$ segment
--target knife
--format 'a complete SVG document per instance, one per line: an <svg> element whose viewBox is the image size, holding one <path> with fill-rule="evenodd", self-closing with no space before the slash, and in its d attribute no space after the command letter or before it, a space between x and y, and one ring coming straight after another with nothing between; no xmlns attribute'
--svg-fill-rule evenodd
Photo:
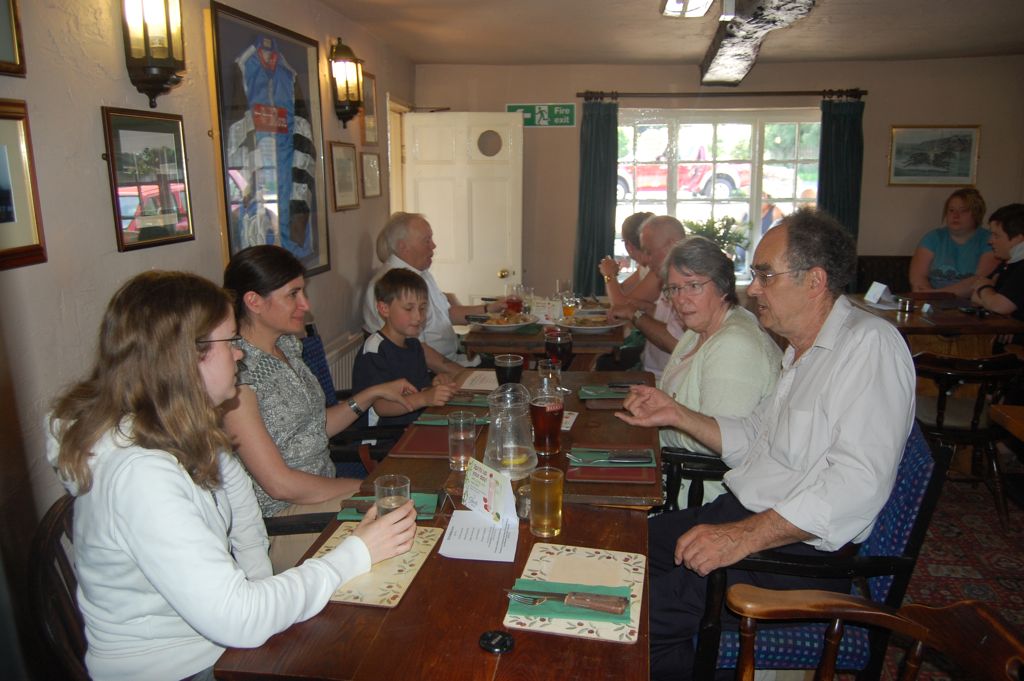
<svg viewBox="0 0 1024 681"><path fill-rule="evenodd" d="M515 594L529 598L537 599L537 605L547 600L561 602L568 606L587 609L614 614L622 614L626 609L629 603L628 599L622 596L608 595L585 592L557 592L535 591L516 589L504 589L510 596Z"/></svg>

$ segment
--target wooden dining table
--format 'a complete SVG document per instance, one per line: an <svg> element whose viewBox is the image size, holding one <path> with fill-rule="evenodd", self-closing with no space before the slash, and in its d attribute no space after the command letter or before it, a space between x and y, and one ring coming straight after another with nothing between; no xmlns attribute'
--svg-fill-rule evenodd
<svg viewBox="0 0 1024 681"><path fill-rule="evenodd" d="M564 409L579 413L572 429L561 433L561 450L555 455L539 455L540 465L556 466L564 471L570 466L566 454L574 444L589 447L615 445L651 449L655 457L655 470L660 471L661 462L658 429L631 426L616 418L613 410L592 408L579 399L579 386L593 384L641 382L647 385L655 385L654 375L649 372L570 372L562 373L562 385L573 392L566 395ZM565 487L565 502L627 506L645 509L664 503L664 493L660 475L655 475L655 481L648 484L596 483L567 481ZM447 490L452 493L461 488L462 476L450 471L446 458L401 458L388 455L363 482L362 494L373 495L373 480L381 475L397 473L409 476L414 487L426 491ZM463 406L446 406L427 410L432 413L447 413L452 411L468 409L482 416L488 412L486 408L470 408ZM532 391L538 387L539 379L536 371L525 371L521 382ZM477 458L482 460L487 438L485 427L477 441ZM410 428L435 428L439 426L414 426Z"/></svg>
<svg viewBox="0 0 1024 681"><path fill-rule="evenodd" d="M508 331L485 330L478 325L471 327L470 332L462 339L467 354L471 357L479 353L496 354L512 353L525 355L527 357L544 355L545 327L538 323L518 330ZM615 354L625 341L628 324L622 324L612 329L599 333L582 332L578 330L569 330L572 335L573 355L572 369L579 371L593 370L599 357L609 354Z"/></svg>
<svg viewBox="0 0 1024 681"><path fill-rule="evenodd" d="M518 681L522 679L646 681L649 677L648 580L645 576L637 641L630 644L506 628L502 624L509 603L503 589L510 588L520 575L535 542L607 549L647 555L647 517L643 511L565 504L562 533L556 538L534 539L526 521L520 523L516 556L514 563L450 559L438 554L436 545L399 603L393 608L329 602L319 614L276 635L256 649L228 649L214 666L217 680L281 679L377 681L381 679L467 681ZM487 652L478 645L482 633L495 630L510 632L515 642L511 651L500 655ZM336 530L339 521L333 521L307 553L308 558ZM423 526L445 527L449 518L444 512Z"/></svg>
<svg viewBox="0 0 1024 681"><path fill-rule="evenodd" d="M523 571L533 546L539 542L647 555L647 507L662 503L661 475L653 486L566 483L562 533L555 538L537 539L530 534L528 521L521 521L514 563L451 559L440 555L436 545L399 603L393 608L330 602L321 613L278 634L256 649L228 649L215 666L215 678L233 681L245 679L316 679L355 681L439 679L454 681L516 681L520 679L645 681L649 678L648 577L645 573L637 642L621 643L504 627L503 622L508 605L503 589L510 588ZM653 385L653 376L646 372L565 372L561 383L574 392L566 398L566 409L580 412L571 431L563 435L563 453L541 457L541 464L566 468L564 452L574 440L596 438L608 444L650 445L660 462L657 429L631 427L615 418L613 411L588 409L577 397L579 385L639 381ZM422 526L445 528L459 496L446 493L460 474L450 472L447 459L394 458L387 456L365 482L361 493L372 495L372 480L383 473L398 472L409 475L414 491L436 491L444 502L435 519L418 523ZM515 637L512 651L499 655L484 651L478 643L483 632L495 630L504 631ZM303 558L309 558L338 529L339 521L332 521ZM521 382L529 388L537 388L537 372L526 372ZM478 438L476 457L482 459L487 433ZM429 410L438 414L467 407L442 407Z"/></svg>

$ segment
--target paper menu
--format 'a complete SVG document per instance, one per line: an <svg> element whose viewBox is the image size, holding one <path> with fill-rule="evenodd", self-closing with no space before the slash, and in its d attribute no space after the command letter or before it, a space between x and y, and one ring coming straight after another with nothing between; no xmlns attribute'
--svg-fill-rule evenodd
<svg viewBox="0 0 1024 681"><path fill-rule="evenodd" d="M515 500L510 481L506 476L474 459L470 461L465 477L462 502L469 510L458 510L453 512L439 551L442 555L451 558L513 562L518 540L519 520L516 514Z"/></svg>
<svg viewBox="0 0 1024 681"><path fill-rule="evenodd" d="M498 385L496 374L493 370L477 370L469 373L459 387L462 390L478 392L489 392L497 389Z"/></svg>

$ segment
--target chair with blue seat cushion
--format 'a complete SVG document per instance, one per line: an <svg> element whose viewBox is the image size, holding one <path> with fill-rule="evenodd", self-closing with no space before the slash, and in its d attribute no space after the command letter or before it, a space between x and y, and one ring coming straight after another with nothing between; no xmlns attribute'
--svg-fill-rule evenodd
<svg viewBox="0 0 1024 681"><path fill-rule="evenodd" d="M961 672L969 672L972 677L1003 681L1020 681L1024 654L1024 640L998 612L978 601L962 601L940 608L913 604L897 609L855 596L825 591L764 589L747 584L739 584L729 588L728 601L729 608L741 616L741 652L736 678L742 681L754 681L754 648L756 637L755 621L792 621L828 617L830 621L823 641L825 650L817 667L817 678L832 679L837 665L837 644L843 637L848 622L857 622L895 632L910 640L900 676L901 681L912 681L918 677L926 646L940 651L946 659L956 664Z"/></svg>
<svg viewBox="0 0 1024 681"><path fill-rule="evenodd" d="M950 456L949 448L930 449L919 426L915 423L900 462L894 487L869 536L858 548L856 554L847 558L784 555L773 551L758 552L735 564L730 568L814 577L854 579L853 593L894 608L901 605L922 544L944 482ZM826 623L759 627L754 655L755 666L760 669L815 669L821 656ZM721 615L725 597L726 569L719 569L709 575L707 600L701 626L694 669L694 679L714 679L714 669L735 669L740 647L738 629L722 631ZM879 678L889 635L887 631L849 626L840 642L837 669L857 672L860 680Z"/></svg>
<svg viewBox="0 0 1024 681"><path fill-rule="evenodd" d="M330 439L331 459L338 465L360 464L370 473L405 431L403 426L379 426L367 427L358 421ZM313 324L306 324L307 335L302 340L302 356L304 362L319 382L324 392L326 407L337 405L341 400L351 398L351 391L337 391L331 376L322 339Z"/></svg>

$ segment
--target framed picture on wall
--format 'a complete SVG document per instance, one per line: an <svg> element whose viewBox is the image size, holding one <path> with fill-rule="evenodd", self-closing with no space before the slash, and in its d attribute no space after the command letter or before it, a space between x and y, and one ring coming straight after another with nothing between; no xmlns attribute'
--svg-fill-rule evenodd
<svg viewBox="0 0 1024 681"><path fill-rule="evenodd" d="M376 145L378 141L377 110L376 101L376 80L375 76L364 71L364 103L359 114L361 125L361 145Z"/></svg>
<svg viewBox="0 0 1024 681"><path fill-rule="evenodd" d="M304 264L309 276L329 269L326 195L326 174L323 165L323 150L318 45L315 40L216 2L211 2L219 141L220 140L228 256L255 244L274 244L286 248Z"/></svg>
<svg viewBox="0 0 1024 681"><path fill-rule="evenodd" d="M26 73L18 7L18 0L0 0L0 75L5 75L25 77Z"/></svg>
<svg viewBox="0 0 1024 681"><path fill-rule="evenodd" d="M892 126L889 162L889 185L921 186L974 185L976 181L980 139L980 126L974 125L959 126Z"/></svg>
<svg viewBox="0 0 1024 681"><path fill-rule="evenodd" d="M25 102L18 100L0 100L0 269L10 269L22 266L46 262L47 258L45 246L27 110Z"/></svg>
<svg viewBox="0 0 1024 681"><path fill-rule="evenodd" d="M361 152L360 155L362 169L362 196L366 198L380 197L381 193L380 164L380 157L378 153L366 152Z"/></svg>
<svg viewBox="0 0 1024 681"><path fill-rule="evenodd" d="M120 252L194 239L187 171L182 116L147 111L102 107L103 125L117 245Z"/></svg>
<svg viewBox="0 0 1024 681"><path fill-rule="evenodd" d="M330 142L333 189L333 196L334 210L339 211L357 208L359 204L358 188L358 174L356 162L356 149L353 144L334 142Z"/></svg>

